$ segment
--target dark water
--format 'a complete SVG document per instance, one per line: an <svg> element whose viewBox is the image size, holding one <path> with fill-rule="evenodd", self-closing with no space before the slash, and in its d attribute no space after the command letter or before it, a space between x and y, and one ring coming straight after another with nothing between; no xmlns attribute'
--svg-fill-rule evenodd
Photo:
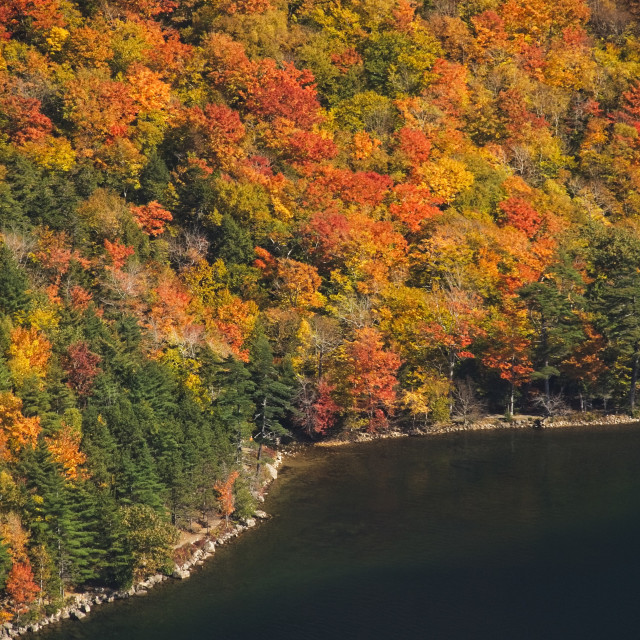
<svg viewBox="0 0 640 640"><path fill-rule="evenodd" d="M461 434L438 438L406 439L307 453L289 463L265 505L275 517L219 551L204 569L184 583L167 583L144 599L134 599L101 608L83 622L68 624L38 636L38 640L58 640L295 639L539 639L640 639L640 428L609 427L590 431L519 431Z"/></svg>

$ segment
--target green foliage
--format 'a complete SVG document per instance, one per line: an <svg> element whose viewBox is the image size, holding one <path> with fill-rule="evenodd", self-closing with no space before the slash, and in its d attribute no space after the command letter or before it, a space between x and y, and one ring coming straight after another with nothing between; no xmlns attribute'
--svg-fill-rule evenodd
<svg viewBox="0 0 640 640"><path fill-rule="evenodd" d="M168 520L147 505L139 504L121 508L121 514L127 548L133 559L133 567L134 577L138 577L159 572L168 573L173 569L172 556L173 546L177 540L177 533Z"/></svg>
<svg viewBox="0 0 640 640"><path fill-rule="evenodd" d="M0 245L0 311L7 314L13 314L27 308L29 303L29 297L27 292L28 286L28 281L24 272L16 262L7 246L3 242Z"/></svg>
<svg viewBox="0 0 640 640"><path fill-rule="evenodd" d="M0 589L3 589L6 583L6 580L12 565L10 556L9 555L7 547L4 544L0 543Z"/></svg>
<svg viewBox="0 0 640 640"><path fill-rule="evenodd" d="M198 519L206 523L217 506L215 485L234 474L236 515L250 517L264 448L300 428L309 436L448 420L454 391L466 377L493 412L540 411L540 399L559 398L574 409L634 410L640 367L640 146L637 21L630 13L622 30L584 2L474 0L463 2L272 3L261 0L64 2L4 2L0 18L0 470L6 538L0 546L0 582L6 574L6 556L26 553L43 588L43 608L59 603L65 590L101 584L124 586L148 572L169 569L174 528Z"/></svg>

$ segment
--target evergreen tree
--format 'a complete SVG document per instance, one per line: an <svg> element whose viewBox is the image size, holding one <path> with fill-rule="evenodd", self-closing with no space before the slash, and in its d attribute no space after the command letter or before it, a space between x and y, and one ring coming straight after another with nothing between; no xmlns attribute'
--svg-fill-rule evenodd
<svg viewBox="0 0 640 640"><path fill-rule="evenodd" d="M273 363L273 352L266 336L261 334L254 341L251 348L251 360L250 369L252 380L254 384L253 397L256 408L254 418L259 437L263 440L274 440L288 434L288 430L284 427L283 423L287 415L292 409L293 385L288 381L284 381L281 372Z"/></svg>
<svg viewBox="0 0 640 640"><path fill-rule="evenodd" d="M562 260L551 266L544 280L526 286L520 292L520 296L526 301L538 335L536 350L538 368L532 377L543 381L545 395L548 401L550 397L550 379L560 374L557 366L584 337L578 311L583 311L586 304L581 292L584 286L581 276L571 263L567 255Z"/></svg>
<svg viewBox="0 0 640 640"><path fill-rule="evenodd" d="M598 233L592 246L592 258L591 273L593 280L588 293L593 309L598 315L598 322L603 333L607 338L615 358L625 364L629 371L628 392L628 406L631 411L635 411L637 385L640 368L640 239L632 232L623 228L611 227Z"/></svg>
<svg viewBox="0 0 640 640"><path fill-rule="evenodd" d="M11 567L11 558L9 554L6 546L0 541L0 589L3 589L6 583L6 580Z"/></svg>
<svg viewBox="0 0 640 640"><path fill-rule="evenodd" d="M29 284L25 272L16 262L7 246L0 242L0 312L11 314L26 309L29 304L29 298L27 291Z"/></svg>
<svg viewBox="0 0 640 640"><path fill-rule="evenodd" d="M81 484L71 484L64 480L58 467L52 460L46 448L41 443L26 464L27 464L31 495L29 506L34 540L45 545L49 550L55 570L55 579L60 595L64 595L65 586L79 584L97 576L96 568L99 566L101 553L95 542L97 524L94 507L88 493Z"/></svg>

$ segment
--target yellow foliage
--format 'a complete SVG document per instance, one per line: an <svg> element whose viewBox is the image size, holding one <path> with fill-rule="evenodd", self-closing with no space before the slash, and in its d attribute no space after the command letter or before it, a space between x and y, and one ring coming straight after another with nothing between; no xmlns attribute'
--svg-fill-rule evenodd
<svg viewBox="0 0 640 640"><path fill-rule="evenodd" d="M74 165L76 158L76 153L69 141L65 138L60 138L48 135L44 138L39 140L26 142L20 147L21 151L41 167L50 170L69 171Z"/></svg>
<svg viewBox="0 0 640 640"><path fill-rule="evenodd" d="M51 344L41 332L35 327L28 329L18 327L11 332L11 344L9 348L9 358L8 365L13 378L18 385L22 384L27 377L34 376L38 378L44 378L51 353Z"/></svg>
<svg viewBox="0 0 640 640"><path fill-rule="evenodd" d="M419 172L427 186L436 198L439 198L448 203L452 201L459 192L470 187L474 181L474 177L472 173L467 170L464 163L449 157L445 157L434 161L426 163L420 167Z"/></svg>
<svg viewBox="0 0 640 640"><path fill-rule="evenodd" d="M58 26L53 26L50 31L46 40L50 52L55 53L61 51L70 34L66 29Z"/></svg>
<svg viewBox="0 0 640 640"><path fill-rule="evenodd" d="M29 535L23 527L19 515L14 512L9 512L0 519L0 538L7 547L12 560L16 562L22 561L27 558L27 553L26 549Z"/></svg>
<svg viewBox="0 0 640 640"><path fill-rule="evenodd" d="M55 329L59 325L60 319L57 310L53 307L48 306L44 307L39 306L31 311L27 316L27 321L30 326L40 331Z"/></svg>

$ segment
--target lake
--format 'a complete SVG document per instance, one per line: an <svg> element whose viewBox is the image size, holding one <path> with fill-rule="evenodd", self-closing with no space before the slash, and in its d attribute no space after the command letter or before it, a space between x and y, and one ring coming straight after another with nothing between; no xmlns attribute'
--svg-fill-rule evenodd
<svg viewBox="0 0 640 640"><path fill-rule="evenodd" d="M215 556L186 582L166 582L144 598L135 598L98 608L83 622L69 623L39 634L37 640L162 640L227 638L231 640L394 639L611 639L640 638L640 427L609 426L591 429L515 430L450 434L445 436L388 440L331 449L313 449L287 461L264 506L274 517L217 551Z"/></svg>

